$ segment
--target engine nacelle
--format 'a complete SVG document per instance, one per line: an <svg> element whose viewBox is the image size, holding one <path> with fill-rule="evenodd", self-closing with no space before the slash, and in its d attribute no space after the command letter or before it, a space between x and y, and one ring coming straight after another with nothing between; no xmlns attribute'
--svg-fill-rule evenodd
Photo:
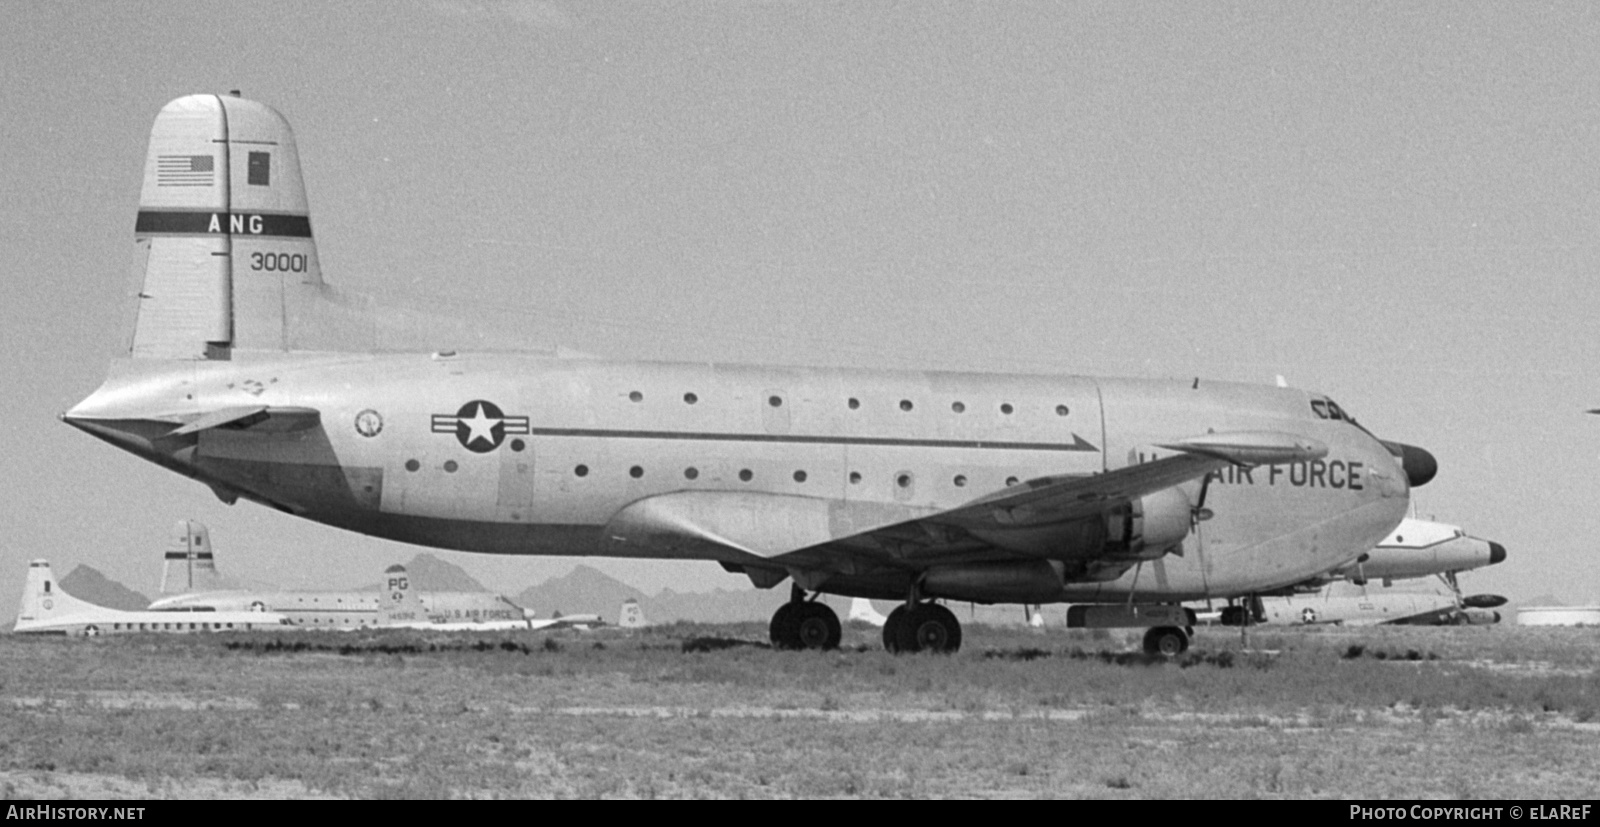
<svg viewBox="0 0 1600 827"><path fill-rule="evenodd" d="M1107 550L1117 559L1145 560L1156 559L1188 537L1191 529L1193 517L1192 505L1184 492L1173 486L1136 499L1107 513Z"/></svg>
<svg viewBox="0 0 1600 827"><path fill-rule="evenodd" d="M1506 597L1490 594L1478 594L1464 597L1462 601L1462 605L1469 608L1490 609L1505 605L1508 601Z"/></svg>
<svg viewBox="0 0 1600 827"><path fill-rule="evenodd" d="M1245 626L1247 622L1253 624L1262 623L1266 620L1264 606L1259 596L1251 596L1245 601L1245 605L1230 605L1222 608L1219 619L1222 625L1229 626Z"/></svg>
<svg viewBox="0 0 1600 827"><path fill-rule="evenodd" d="M1194 626L1197 620L1193 611L1182 606L1165 604L1139 604L1119 605L1073 605L1067 608L1067 626L1071 628L1140 628Z"/></svg>
<svg viewBox="0 0 1600 827"><path fill-rule="evenodd" d="M1491 625L1499 623L1501 619L1500 613L1491 609L1467 608L1462 611L1462 615L1469 625Z"/></svg>
<svg viewBox="0 0 1600 827"><path fill-rule="evenodd" d="M930 568L921 580L921 590L925 596L980 603L1038 603L1055 602L1062 597L1064 565L1051 559L990 564L961 564Z"/></svg>

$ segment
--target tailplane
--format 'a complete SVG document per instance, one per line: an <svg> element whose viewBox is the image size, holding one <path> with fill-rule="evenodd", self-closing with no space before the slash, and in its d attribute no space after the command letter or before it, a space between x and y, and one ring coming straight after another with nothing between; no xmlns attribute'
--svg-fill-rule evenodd
<svg viewBox="0 0 1600 827"><path fill-rule="evenodd" d="M30 562L16 623L17 631L23 631L30 624L99 609L95 605L71 596L60 589L46 560L39 559Z"/></svg>

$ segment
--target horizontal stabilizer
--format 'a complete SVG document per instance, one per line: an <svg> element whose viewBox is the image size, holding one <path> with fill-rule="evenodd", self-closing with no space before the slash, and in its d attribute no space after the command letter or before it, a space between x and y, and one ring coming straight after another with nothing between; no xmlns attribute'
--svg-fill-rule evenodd
<svg viewBox="0 0 1600 827"><path fill-rule="evenodd" d="M316 409L301 407L252 405L222 408L202 415L165 435L171 437L183 436L214 428L225 427L232 429L274 433L298 431L313 428L320 424L320 414Z"/></svg>

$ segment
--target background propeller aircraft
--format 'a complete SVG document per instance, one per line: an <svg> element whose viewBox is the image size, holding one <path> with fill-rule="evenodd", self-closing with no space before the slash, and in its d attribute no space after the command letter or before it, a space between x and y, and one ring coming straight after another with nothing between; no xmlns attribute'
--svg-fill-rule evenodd
<svg viewBox="0 0 1600 827"><path fill-rule="evenodd" d="M1279 589L1347 563L1387 535L1407 511L1410 487L1428 481L1436 467L1426 451L1376 439L1328 397L1299 390L1218 382L606 361L528 347L515 352L457 352L475 330L388 311L369 299L338 292L322 281L292 130L272 108L234 96L194 95L168 103L153 125L135 234L143 281L134 299L132 339L100 389L63 416L74 427L206 485L228 503L243 498L329 525L420 545L490 553L712 560L768 589L790 579L793 598L771 619L772 640L785 647L830 647L839 643L839 618L815 594L904 600L885 623L884 643L896 651L952 651L960 646L961 626L936 600L1156 604ZM1165 626L1158 638L1188 640Z"/></svg>
<svg viewBox="0 0 1600 827"><path fill-rule="evenodd" d="M603 622L597 614L557 616L549 619L509 619L460 621L439 619L431 616L412 584L404 566L396 564L387 568L384 574L385 596L378 609L377 626L381 628L399 628L438 631L474 631L481 632L552 629L557 628L588 628Z"/></svg>
<svg viewBox="0 0 1600 827"><path fill-rule="evenodd" d="M217 571L208 527L194 520L178 520L165 556L161 597L149 604L152 611L268 611L282 614L298 629L349 631L378 625L383 592L370 590L296 590L232 587ZM423 615L433 622L469 622L524 621L530 613L503 596L487 592L459 591L432 591L421 597Z"/></svg>
<svg viewBox="0 0 1600 827"><path fill-rule="evenodd" d="M261 611L218 611L181 609L161 611L126 611L99 606L77 598L61 590L46 560L35 560L30 563L14 628L16 633L47 634L90 637L106 634L127 634L148 632L175 633L225 631L277 631L289 626L289 619L280 614Z"/></svg>
<svg viewBox="0 0 1600 827"><path fill-rule="evenodd" d="M1249 621L1280 624L1341 623L1407 623L1417 625L1456 623L1498 623L1499 613L1488 611L1508 601L1497 595L1463 596L1457 580L1458 573L1504 562L1508 553L1500 543L1474 538L1457 526L1407 517L1393 532L1369 552L1325 574L1270 595L1248 595L1214 615L1226 625L1242 625L1247 605L1253 610ZM1409 583L1396 587L1396 581L1438 578L1438 584Z"/></svg>
<svg viewBox="0 0 1600 827"><path fill-rule="evenodd" d="M1260 598L1259 613L1263 623L1269 625L1311 625L1324 624L1347 625L1483 625L1499 623L1501 615L1493 609L1508 602L1499 595L1479 594L1463 597L1454 578L1441 577L1433 583L1418 579L1399 582L1368 582L1360 585L1350 581L1335 581L1310 594Z"/></svg>

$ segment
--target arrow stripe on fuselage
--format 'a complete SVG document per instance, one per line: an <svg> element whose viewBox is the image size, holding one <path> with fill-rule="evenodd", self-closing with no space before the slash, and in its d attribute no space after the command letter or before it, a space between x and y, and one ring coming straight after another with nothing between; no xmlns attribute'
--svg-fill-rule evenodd
<svg viewBox="0 0 1600 827"><path fill-rule="evenodd" d="M1074 452L1099 452L1098 448L1074 433L1072 443L1020 442L1004 442L973 440L942 440L895 438L721 433L559 428L531 428L530 433L536 436L703 441L846 445L862 445L896 447L942 448Z"/></svg>

